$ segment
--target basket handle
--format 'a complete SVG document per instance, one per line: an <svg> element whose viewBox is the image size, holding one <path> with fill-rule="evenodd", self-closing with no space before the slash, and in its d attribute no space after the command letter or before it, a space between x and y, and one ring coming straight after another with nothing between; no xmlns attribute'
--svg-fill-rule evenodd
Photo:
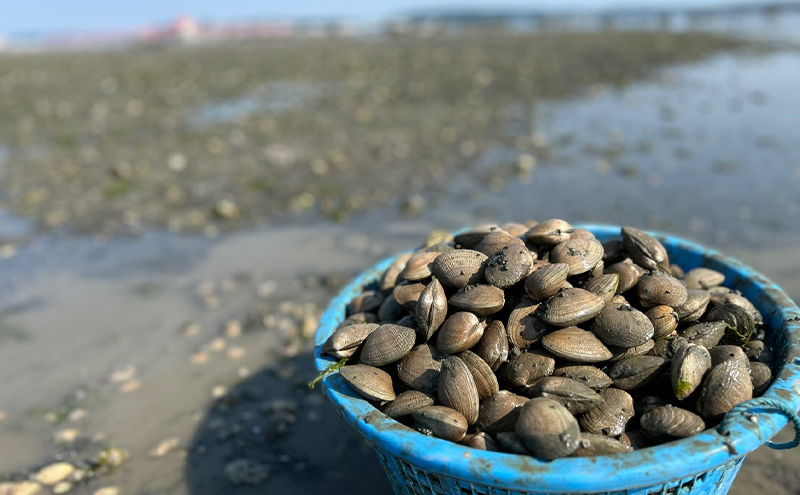
<svg viewBox="0 0 800 495"><path fill-rule="evenodd" d="M794 410L784 402L779 400L766 398L755 398L741 403L733 407L726 415L721 423L718 427L718 432L723 435L727 436L731 425L737 416L740 414L744 415L758 407L776 409L787 416L794 426L795 434L795 438L791 441L783 443L778 443L767 441L766 445L771 448L777 450L784 450L796 447L800 444L800 418Z"/></svg>

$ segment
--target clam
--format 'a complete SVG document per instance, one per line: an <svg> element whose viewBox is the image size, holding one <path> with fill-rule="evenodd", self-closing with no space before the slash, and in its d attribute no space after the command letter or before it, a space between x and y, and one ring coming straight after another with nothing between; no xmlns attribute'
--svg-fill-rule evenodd
<svg viewBox="0 0 800 495"><path fill-rule="evenodd" d="M733 304L739 306L748 312L757 326L763 324L763 317L751 302L740 294L731 292L727 293L712 293L710 290L711 298L710 304L714 306L720 306L726 304ZM718 287L714 289L724 289L724 287Z"/></svg>
<svg viewBox="0 0 800 495"><path fill-rule="evenodd" d="M474 250L482 253L487 256L491 256L505 247L509 247L513 246L525 248L525 243L520 238L512 236L501 230L497 230L484 237L479 244L474 247Z"/></svg>
<svg viewBox="0 0 800 495"><path fill-rule="evenodd" d="M479 400L483 400L493 396L499 392L499 384L496 376L487 363L480 357L476 354L470 351L464 351L458 356L466 365L472 375L479 396Z"/></svg>
<svg viewBox="0 0 800 495"><path fill-rule="evenodd" d="M682 322L692 322L697 321L702 317L705 312L710 300L710 294L705 290L691 289L687 291L687 298L683 305L676 308L679 317Z"/></svg>
<svg viewBox="0 0 800 495"><path fill-rule="evenodd" d="M650 307L661 305L666 305L674 308L678 308L686 302L688 295L687 290L681 282L665 272L654 271L642 276L636 285L637 293L643 306Z"/></svg>
<svg viewBox="0 0 800 495"><path fill-rule="evenodd" d="M711 367L714 367L724 361L731 360L737 360L746 366L749 364L749 360L744 351L741 347L733 345L719 345L709 349L711 360Z"/></svg>
<svg viewBox="0 0 800 495"><path fill-rule="evenodd" d="M408 311L396 300L394 291L386 297L380 307L377 313L377 320L381 322L394 322L406 315ZM416 300L414 300L413 305L416 305Z"/></svg>
<svg viewBox="0 0 800 495"><path fill-rule="evenodd" d="M418 300L422 293L425 289L427 285L417 282L404 282L394 287L393 294L394 298L402 307L412 311L414 311Z"/></svg>
<svg viewBox="0 0 800 495"><path fill-rule="evenodd" d="M672 337L668 337L657 340L652 348L647 354L661 357L667 359L672 359L678 349L689 342L686 338L679 336Z"/></svg>
<svg viewBox="0 0 800 495"><path fill-rule="evenodd" d="M645 430L641 429L632 429L624 433L619 437L619 441L625 445L631 447L631 449L636 450L643 448L649 447L655 444L655 441L649 436Z"/></svg>
<svg viewBox="0 0 800 495"><path fill-rule="evenodd" d="M645 232L631 227L623 227L621 231L624 246L627 253L635 263L649 270L669 270L669 261L667 251L660 242Z"/></svg>
<svg viewBox="0 0 800 495"><path fill-rule="evenodd" d="M466 286L450 297L448 302L453 306L480 316L492 314L501 310L505 303L505 296L503 290L493 286L487 285L476 285L474 286Z"/></svg>
<svg viewBox="0 0 800 495"><path fill-rule="evenodd" d="M374 313L355 313L350 315L346 318L337 326L337 330L351 325L360 324L373 323L377 323L378 321L377 315Z"/></svg>
<svg viewBox="0 0 800 495"><path fill-rule="evenodd" d="M505 246L490 256L486 262L485 277L488 283L496 287L503 289L510 287L524 279L530 271L532 265L533 259L529 250L524 245L514 244Z"/></svg>
<svg viewBox="0 0 800 495"><path fill-rule="evenodd" d="M640 426L650 435L654 437L683 438L693 435L702 431L706 428L705 423L701 417L685 409L672 406L659 406L643 414L640 420Z"/></svg>
<svg viewBox="0 0 800 495"><path fill-rule="evenodd" d="M735 344L740 346L745 344L749 340L753 333L755 328L755 322L751 314L745 309L738 305L729 303L713 307L707 314L705 319L709 322L721 321L726 323L726 329L722 341L726 343Z"/></svg>
<svg viewBox="0 0 800 495"><path fill-rule="evenodd" d="M547 334L542 337L542 344L544 348L557 357L578 363L593 363L605 361L611 359L612 355L608 348L592 333L581 329L577 327L567 327Z"/></svg>
<svg viewBox="0 0 800 495"><path fill-rule="evenodd" d="M401 281L400 277L400 273L404 270L406 265L412 254L410 253L404 253L397 257L383 275L378 288L382 291L387 291L391 290Z"/></svg>
<svg viewBox="0 0 800 495"><path fill-rule="evenodd" d="M760 395L764 393L769 386L772 376L771 370L766 364L759 362L750 362L749 364L752 384L753 386L753 393L756 395Z"/></svg>
<svg viewBox="0 0 800 495"><path fill-rule="evenodd" d="M552 374L555 366L555 360L551 357L538 352L524 352L509 359L508 363L503 370L502 378L511 386L515 388L526 388L541 378Z"/></svg>
<svg viewBox="0 0 800 495"><path fill-rule="evenodd" d="M611 302L619 286L619 273L608 273L606 274L600 274L595 276L585 283L582 288L599 296L607 303Z"/></svg>
<svg viewBox="0 0 800 495"><path fill-rule="evenodd" d="M411 415L414 420L419 431L447 440L457 442L464 438L468 427L468 424L464 416L457 411L447 407L436 405L431 405L411 412Z"/></svg>
<svg viewBox="0 0 800 495"><path fill-rule="evenodd" d="M614 385L623 390L633 390L641 387L651 382L660 376L663 371L669 366L669 361L658 356L647 356L645 355L626 358L618 361L608 370L608 376L614 381Z"/></svg>
<svg viewBox="0 0 800 495"><path fill-rule="evenodd" d="M749 360L758 360L764 351L764 342L760 340L755 340L755 339L747 342L743 347L743 349Z"/></svg>
<svg viewBox="0 0 800 495"><path fill-rule="evenodd" d="M509 346L506 330L502 322L496 319L486 326L480 340L472 347L472 351L483 359L490 367L494 372L498 369L502 363L506 362L508 358Z"/></svg>
<svg viewBox="0 0 800 495"><path fill-rule="evenodd" d="M417 390L408 390L397 395L395 399L386 406L383 411L385 415L391 418L397 418L405 416L416 410L429 406L434 405L435 400L431 395Z"/></svg>
<svg viewBox="0 0 800 495"><path fill-rule="evenodd" d="M460 443L469 447L486 451L499 451L499 447L497 443L491 435L482 431L471 435L467 435Z"/></svg>
<svg viewBox="0 0 800 495"><path fill-rule="evenodd" d="M736 405L752 398L753 389L749 367L736 360L723 361L723 362L711 369L703 383L697 403L697 411L704 418L710 421L716 421Z"/></svg>
<svg viewBox="0 0 800 495"><path fill-rule="evenodd" d="M706 373L711 369L712 361L708 350L704 347L700 345L687 343L678 349L672 357L671 366L671 381L676 398L682 400L690 396L699 386Z"/></svg>
<svg viewBox="0 0 800 495"><path fill-rule="evenodd" d="M689 342L699 344L708 349L717 345L724 334L727 327L727 323L720 321L710 322L695 324L684 330L680 335Z"/></svg>
<svg viewBox="0 0 800 495"><path fill-rule="evenodd" d="M622 359L637 356L651 354L651 351L654 347L654 341L651 339L637 346L629 348L624 348L609 346L609 350L612 354L611 362L616 362Z"/></svg>
<svg viewBox="0 0 800 495"><path fill-rule="evenodd" d="M579 288L574 288L570 289L564 289L560 291L545 303L545 309L542 317L545 322L554 326L563 327L573 326L591 319L601 311L604 305L604 300L595 294Z"/></svg>
<svg viewBox="0 0 800 495"><path fill-rule="evenodd" d="M660 339L671 335L677 328L679 321L678 313L672 308L666 305L659 305L649 309L645 314L653 325L654 329L653 339Z"/></svg>
<svg viewBox="0 0 800 495"><path fill-rule="evenodd" d="M587 457L616 454L629 452L633 450L630 446L625 444L618 440L603 435L590 433L580 433L578 440L578 448L570 455L573 457Z"/></svg>
<svg viewBox="0 0 800 495"><path fill-rule="evenodd" d="M394 324L384 324L370 334L364 342L360 357L361 364L372 366L381 366L395 362L403 358L413 348L416 338L416 333L414 329L407 327Z"/></svg>
<svg viewBox="0 0 800 495"><path fill-rule="evenodd" d="M443 253L432 262L431 267L432 274L437 278L444 287L452 289L460 289L469 285L475 285L484 282L485 263L488 258L482 253L467 249L462 250L455 250L447 253Z"/></svg>
<svg viewBox="0 0 800 495"><path fill-rule="evenodd" d="M362 313L367 313L377 311L383 302L385 296L379 292L372 290L368 290L363 292L349 303L347 307L347 314Z"/></svg>
<svg viewBox="0 0 800 495"><path fill-rule="evenodd" d="M533 397L544 397L555 401L562 405L572 414L579 414L590 410L602 404L603 400L599 394L581 382L566 377L548 376L539 380L526 390L526 395Z"/></svg>
<svg viewBox="0 0 800 495"><path fill-rule="evenodd" d="M438 396L439 403L460 412L466 419L468 424L472 425L477 421L479 409L479 397L475 382L467 365L459 358L455 356L449 356L442 363L442 370L439 377Z"/></svg>
<svg viewBox="0 0 800 495"><path fill-rule="evenodd" d="M461 232L455 235L454 238L455 243L465 249L472 249L485 237L491 233L502 229L496 225L492 224L487 224L485 225L481 225Z"/></svg>
<svg viewBox="0 0 800 495"><path fill-rule="evenodd" d="M572 238L555 246L550 253L550 263L564 263L568 265L568 274L571 276L581 274L590 271L597 265L602 262L603 249L601 244L597 241L593 239L578 238L572 239Z"/></svg>
<svg viewBox="0 0 800 495"><path fill-rule="evenodd" d="M438 387L439 377L442 365L443 356L432 346L428 344L421 344L413 349L398 363L397 370L397 375L401 382L410 387L417 390L430 393L436 393Z"/></svg>
<svg viewBox="0 0 800 495"><path fill-rule="evenodd" d="M722 285L725 280L724 274L708 268L700 267L691 270L684 275L684 282L686 283L687 289L701 289L706 290L710 288Z"/></svg>
<svg viewBox="0 0 800 495"><path fill-rule="evenodd" d="M653 337L654 333L654 326L648 317L643 313L626 304L611 303L604 306L596 316L592 324L592 330L597 337L606 344L623 348L629 348L641 345Z"/></svg>
<svg viewBox="0 0 800 495"><path fill-rule="evenodd" d="M533 301L543 301L557 293L566 281L569 269L568 265L564 263L550 263L540 266L527 277L524 287L526 292Z"/></svg>
<svg viewBox="0 0 800 495"><path fill-rule="evenodd" d="M528 452L520 437L516 432L510 431L504 431L496 434L497 441L502 451L519 455L527 455Z"/></svg>
<svg viewBox="0 0 800 495"><path fill-rule="evenodd" d="M512 393L506 390L502 390L493 396L485 400L480 404L478 420L475 425L478 430L493 433L498 433L502 431L513 431L519 415L520 409L529 399Z"/></svg>
<svg viewBox="0 0 800 495"><path fill-rule="evenodd" d="M601 391L611 385L613 382L609 376L597 367L589 365L568 365L555 368L553 372L552 376L561 376L570 378L586 385L590 388L596 391Z"/></svg>
<svg viewBox="0 0 800 495"><path fill-rule="evenodd" d="M517 237L523 236L528 231L530 227L519 223L509 222L500 226L500 228L512 236Z"/></svg>
<svg viewBox="0 0 800 495"><path fill-rule="evenodd" d="M621 435L625 430L626 423L634 416L633 398L628 393L622 390L613 388L608 388L599 395L605 400L603 404L581 415L580 419L580 424L586 432L602 434L614 437Z"/></svg>
<svg viewBox="0 0 800 495"><path fill-rule="evenodd" d="M476 315L470 312L463 311L455 313L445 320L440 329L437 337L436 344L437 349L445 354L453 354L461 352L470 348L476 344L482 337L484 328L484 324L480 321Z"/></svg>
<svg viewBox="0 0 800 495"><path fill-rule="evenodd" d="M424 279L431 276L432 272L431 271L430 264L442 253L426 251L416 251L408 260L405 267L399 276L400 279L408 281L416 281Z"/></svg>
<svg viewBox="0 0 800 495"><path fill-rule="evenodd" d="M618 286L616 292L619 294L626 292L635 286L642 274L636 265L635 266L631 260L625 260L607 266L604 270L605 275L615 273L618 275Z"/></svg>
<svg viewBox="0 0 800 495"><path fill-rule="evenodd" d="M556 219L552 219L538 224L532 227L525 233L525 237L529 243L537 245L556 245L569 239L572 226L564 220Z"/></svg>
<svg viewBox="0 0 800 495"><path fill-rule="evenodd" d="M539 310L540 306L539 304L525 297L514 309L509 316L506 328L509 340L514 347L522 349L526 348L539 341L542 335L552 329L545 323Z"/></svg>
<svg viewBox="0 0 800 495"><path fill-rule="evenodd" d="M568 456L577 449L580 430L577 420L564 406L552 400L545 398L535 398L526 403L522 408L515 430L526 449L533 455L541 458L552 459Z"/></svg>
<svg viewBox="0 0 800 495"><path fill-rule="evenodd" d="M587 239L596 240L595 235L590 231L586 229L577 227L570 229L569 234L569 239Z"/></svg>
<svg viewBox="0 0 800 495"><path fill-rule="evenodd" d="M434 278L421 293L416 305L415 312L415 317L416 325L422 339L426 341L430 339L433 334L445 320L447 313L447 300L445 292L442 286L438 280Z"/></svg>
<svg viewBox="0 0 800 495"><path fill-rule="evenodd" d="M342 367L339 371L340 376L363 397L369 400L378 402L391 401L395 399L395 393L392 384L392 379L390 375L381 369L370 366L357 364Z"/></svg>
<svg viewBox="0 0 800 495"><path fill-rule="evenodd" d="M339 359L353 356L365 339L377 329L379 325L372 323L364 323L346 326L338 329L326 340L322 347L322 351Z"/></svg>
<svg viewBox="0 0 800 495"><path fill-rule="evenodd" d="M670 266L668 272L669 273L674 277L679 279L683 279L685 275L685 273L681 267L676 264L670 264Z"/></svg>

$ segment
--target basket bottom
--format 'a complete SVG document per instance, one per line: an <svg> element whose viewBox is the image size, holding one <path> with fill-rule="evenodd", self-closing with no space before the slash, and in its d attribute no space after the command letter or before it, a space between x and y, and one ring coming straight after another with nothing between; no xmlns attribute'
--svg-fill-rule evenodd
<svg viewBox="0 0 800 495"><path fill-rule="evenodd" d="M690 478L673 480L661 484L618 491L590 492L579 492L571 491L567 488L562 492L539 491L532 487L508 487L479 484L459 479L443 474L424 470L376 447L376 452L396 495L558 495L570 493L580 493L584 495L722 495L727 494L744 459L744 455L732 462L720 466Z"/></svg>

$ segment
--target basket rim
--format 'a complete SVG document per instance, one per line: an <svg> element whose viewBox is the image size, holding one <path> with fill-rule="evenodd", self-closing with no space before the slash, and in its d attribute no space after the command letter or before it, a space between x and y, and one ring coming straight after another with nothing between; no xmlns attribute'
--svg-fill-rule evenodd
<svg viewBox="0 0 800 495"><path fill-rule="evenodd" d="M788 423L787 419L782 413L756 409L757 424L741 415L730 419L727 437L722 435L713 427L691 437L623 454L583 458L564 458L548 461L533 457L477 450L419 433L389 418L361 397L336 373L323 378L322 390L337 412L373 445L426 471L433 471L471 483L514 489L535 487L536 491L576 492L621 490L654 485L689 478L735 460L758 448ZM800 309L779 287L751 268L734 259L690 241L670 235L653 232L670 252L696 258L697 266L716 265L736 275L733 285L741 284L759 293L761 297L752 301L761 312L772 314L771 329L781 328L787 343L779 372L763 397L784 401L796 411L800 408ZM320 372L332 363L333 358L321 355L321 345L343 319L347 303L392 263L396 255L379 262L359 275L332 300L322 316L315 338L315 363ZM585 224L577 226L590 230L600 239L619 236L620 226Z"/></svg>

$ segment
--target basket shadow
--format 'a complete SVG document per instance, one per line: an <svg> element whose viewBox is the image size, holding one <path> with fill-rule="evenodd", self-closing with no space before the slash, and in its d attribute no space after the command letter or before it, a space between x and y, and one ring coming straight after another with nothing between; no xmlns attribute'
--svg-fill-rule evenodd
<svg viewBox="0 0 800 495"><path fill-rule="evenodd" d="M391 487L371 447L337 415L319 390L309 390L306 383L316 375L312 353L306 353L264 369L248 377L209 407L194 433L185 466L185 478L191 495L233 494L302 493L350 494L355 493L392 494Z"/></svg>

